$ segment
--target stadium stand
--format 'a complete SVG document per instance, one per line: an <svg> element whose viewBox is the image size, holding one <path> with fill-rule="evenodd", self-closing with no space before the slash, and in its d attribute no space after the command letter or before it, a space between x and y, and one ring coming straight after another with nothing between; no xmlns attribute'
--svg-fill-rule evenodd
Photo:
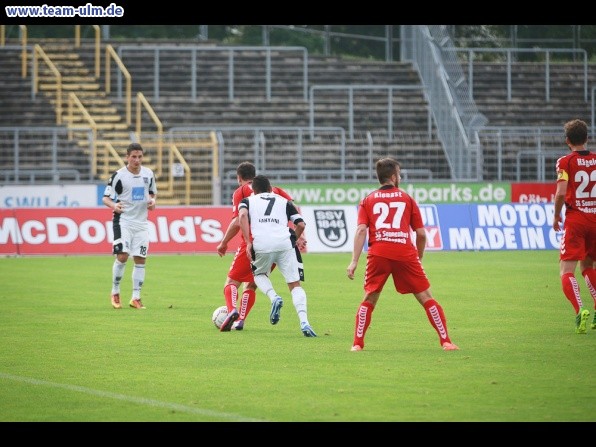
<svg viewBox="0 0 596 447"><path fill-rule="evenodd" d="M93 76L97 53L95 43L87 42L76 48L66 40L43 40L38 42L65 75L62 118L67 118L68 92L74 92L99 125L97 139L108 142L122 155L127 144L135 138L135 115L128 123L121 71L113 62L109 93L104 68L106 48L113 45L131 77L133 107L137 93L144 95L162 125L165 139L176 144L176 151L193 174L193 189L204 188L206 193L192 197L190 204L227 202L234 183L233 171L240 160L255 159L258 169L277 179L288 181L371 181L370 161L389 153L402 161L411 181L452 181L451 171L431 115L425 88L414 63L345 59L336 57L303 55L303 49L290 47L232 47L203 43L197 44L147 41L101 43L100 77ZM518 62L514 63L477 61L471 68L462 60L462 72L473 75L470 85L476 107L489 121L478 131L483 153L483 180L546 180L561 146L562 124L572 116L591 121L590 91L595 82L593 64L570 63ZM81 132L77 144L64 136L73 125L85 124L83 117L57 126L51 89L40 84L41 93L32 98L32 80L20 77L20 52L9 45L0 49L0 68L6 81L0 88L4 108L1 115L3 126L54 126L60 130L54 138L69 144L69 156L59 156L65 172L85 166L81 175L103 182L107 173L119 165L113 154L105 163L99 156L109 151L101 150L89 171L88 132ZM213 147L196 143L198 136L215 131L220 159L218 176L224 186L217 198L212 193ZM0 147L0 171L14 169L14 138L3 138ZM151 113L138 116L143 128L156 126ZM37 155L26 168L42 168L44 158ZM149 158L152 164L172 161L164 154L158 160ZM185 203L172 197L172 204ZM98 171L98 163L106 168Z"/></svg>
<svg viewBox="0 0 596 447"><path fill-rule="evenodd" d="M488 119L488 124L478 133L484 152L484 180L525 181L548 181L554 179L554 166L557 158L566 152L563 136L563 124L571 118L580 118L588 123L592 121L590 91L596 83L596 68L593 63L585 65L580 62L561 62L548 64L543 61L531 62L515 62L509 64L510 72L506 62L474 62L473 67L473 83L472 88L474 100L479 109ZM505 170L496 169L498 165L511 167Z"/></svg>
<svg viewBox="0 0 596 447"><path fill-rule="evenodd" d="M50 100L42 95L32 96L30 79L22 77L21 47L5 47L0 50L0 76L3 80L0 84L0 140L0 181L4 183L33 183L41 181L53 182L67 180L92 181L89 163L89 157L77 148L76 142L69 140L65 127L57 125L55 112Z"/></svg>

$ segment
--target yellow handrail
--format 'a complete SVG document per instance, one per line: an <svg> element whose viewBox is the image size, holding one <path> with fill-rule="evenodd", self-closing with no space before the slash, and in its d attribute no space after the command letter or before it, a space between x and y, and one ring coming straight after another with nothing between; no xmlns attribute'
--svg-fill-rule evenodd
<svg viewBox="0 0 596 447"><path fill-rule="evenodd" d="M95 176L97 173L97 125L94 120L83 105L77 96L71 91L68 98L68 121L70 126L73 126L74 120L74 107L76 106L85 120L88 122L92 132L92 146L91 150L92 156L92 171ZM73 132L70 128L68 135L69 139L73 140Z"/></svg>
<svg viewBox="0 0 596 447"><path fill-rule="evenodd" d="M132 87L131 76L124 64L112 46L108 44L106 47L105 68L105 92L110 94L111 88L111 76L110 59L113 58L126 80L126 85L125 92L126 98L125 102L126 114L126 124L130 126L131 124L131 117L132 101L131 97Z"/></svg>
<svg viewBox="0 0 596 447"><path fill-rule="evenodd" d="M95 32L95 77L99 79L100 73L100 41L101 43L100 34L100 27L97 25L92 25ZM75 48L80 48L81 42L81 30L80 32L81 25L75 25Z"/></svg>
<svg viewBox="0 0 596 447"><path fill-rule="evenodd" d="M21 52L22 70L22 76L24 79L27 75L27 27L24 25L20 25L19 27L21 31L21 38L22 48Z"/></svg>
<svg viewBox="0 0 596 447"><path fill-rule="evenodd" d="M159 177L162 173L163 136L163 126L153 109L141 91L137 93L136 112L136 135L139 142L141 141L141 114L142 110L140 106L144 106L157 128L157 133L158 137L157 142L157 171L156 175Z"/></svg>
<svg viewBox="0 0 596 447"><path fill-rule="evenodd" d="M212 177L214 178L219 177L219 163L218 144L216 134L213 130L209 132L209 137L211 141L210 145L213 151L212 158L213 162L212 167Z"/></svg>
<svg viewBox="0 0 596 447"><path fill-rule="evenodd" d="M33 90L34 94L37 94L39 90L39 78L38 74L39 70L38 65L38 57L41 57L55 77L56 81L56 106L57 124L62 124L62 77L59 71L44 51L39 44L35 44L33 51Z"/></svg>
<svg viewBox="0 0 596 447"><path fill-rule="evenodd" d="M209 131L210 146L212 150L212 173L211 178L212 200L212 205L221 205L221 181L219 171L219 158L218 143L215 131Z"/></svg>
<svg viewBox="0 0 596 447"><path fill-rule="evenodd" d="M121 167L125 166L125 162L117 151L116 151L111 142L102 140L97 143L103 145L104 149L103 158L103 168L101 174L99 172L95 174L107 179L110 174L110 170L109 165L110 157L116 161L119 165Z"/></svg>

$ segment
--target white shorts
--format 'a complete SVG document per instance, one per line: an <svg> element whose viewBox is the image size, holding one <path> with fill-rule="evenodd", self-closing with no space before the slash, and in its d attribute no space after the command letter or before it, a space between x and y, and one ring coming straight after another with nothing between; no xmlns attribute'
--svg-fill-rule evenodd
<svg viewBox="0 0 596 447"><path fill-rule="evenodd" d="M120 226L121 238L113 241L113 254L123 253L127 253L131 256L135 256L145 258L147 257L149 248L149 233L147 229L134 229L124 226Z"/></svg>
<svg viewBox="0 0 596 447"><path fill-rule="evenodd" d="M297 258L295 249L292 248L285 251L272 252L266 253L256 253L254 262L252 263L253 275L264 274L268 276L271 272L272 264L276 263L276 268L279 269L286 281L286 283L290 283L300 281L304 274L301 275L302 265Z"/></svg>

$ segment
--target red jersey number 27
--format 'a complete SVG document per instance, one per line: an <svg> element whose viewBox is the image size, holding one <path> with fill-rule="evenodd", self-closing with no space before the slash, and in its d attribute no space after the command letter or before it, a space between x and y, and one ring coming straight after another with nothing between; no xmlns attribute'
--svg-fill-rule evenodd
<svg viewBox="0 0 596 447"><path fill-rule="evenodd" d="M406 206L405 202L378 202L373 205L373 213L378 216L375 222L375 229L390 228L401 228L401 222ZM390 208L396 209L395 210L392 221L389 222Z"/></svg>

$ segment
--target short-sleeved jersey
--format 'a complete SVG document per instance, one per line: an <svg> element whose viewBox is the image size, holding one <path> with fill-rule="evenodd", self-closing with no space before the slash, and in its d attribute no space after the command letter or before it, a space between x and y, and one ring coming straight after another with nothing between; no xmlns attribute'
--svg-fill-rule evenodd
<svg viewBox="0 0 596 447"><path fill-rule="evenodd" d="M244 198L248 197L253 194L252 183L248 183L238 187L234 192L232 197L233 207L232 211L233 215L232 216L233 218L238 217L238 209L240 203ZM283 197L289 201L293 200L291 196L287 192L280 188L273 186L271 191Z"/></svg>
<svg viewBox="0 0 596 447"><path fill-rule="evenodd" d="M124 208L124 212L120 214L114 212L114 221L123 224L125 223L132 227L147 228L148 207L147 209L150 194L157 195L157 189L155 177L153 171L149 168L141 166L139 174L132 174L126 166L121 168L117 171L109 178L104 192L104 196L109 197L114 201L123 203Z"/></svg>
<svg viewBox="0 0 596 447"><path fill-rule="evenodd" d="M422 217L418 206L414 199L404 191L394 186L386 185L364 197L359 205L357 225L365 224L368 228L368 250L369 254L396 260L418 259L418 252L412 240L411 231L424 227Z"/></svg>
<svg viewBox="0 0 596 447"><path fill-rule="evenodd" d="M288 221L295 224L303 221L303 219L292 202L278 194L272 193L262 193L244 198L239 205L239 209L246 208L249 216L251 233L253 240L253 248L256 253L264 253L287 250L294 247L294 243L292 234L288 225Z"/></svg>
<svg viewBox="0 0 596 447"><path fill-rule="evenodd" d="M238 209L240 203L243 199L252 195L253 194L252 183L248 183L238 187L234 192L232 197L233 205L232 213L232 218L238 217ZM291 196L286 192L282 189L274 186L272 188L272 192L278 194L283 197L289 201L293 200ZM241 241L240 246L247 244L241 236Z"/></svg>
<svg viewBox="0 0 596 447"><path fill-rule="evenodd" d="M578 222L596 225L596 153L585 150L586 151L574 151L558 159L556 163L557 182L562 181L568 181L565 199L565 219L569 222Z"/></svg>

